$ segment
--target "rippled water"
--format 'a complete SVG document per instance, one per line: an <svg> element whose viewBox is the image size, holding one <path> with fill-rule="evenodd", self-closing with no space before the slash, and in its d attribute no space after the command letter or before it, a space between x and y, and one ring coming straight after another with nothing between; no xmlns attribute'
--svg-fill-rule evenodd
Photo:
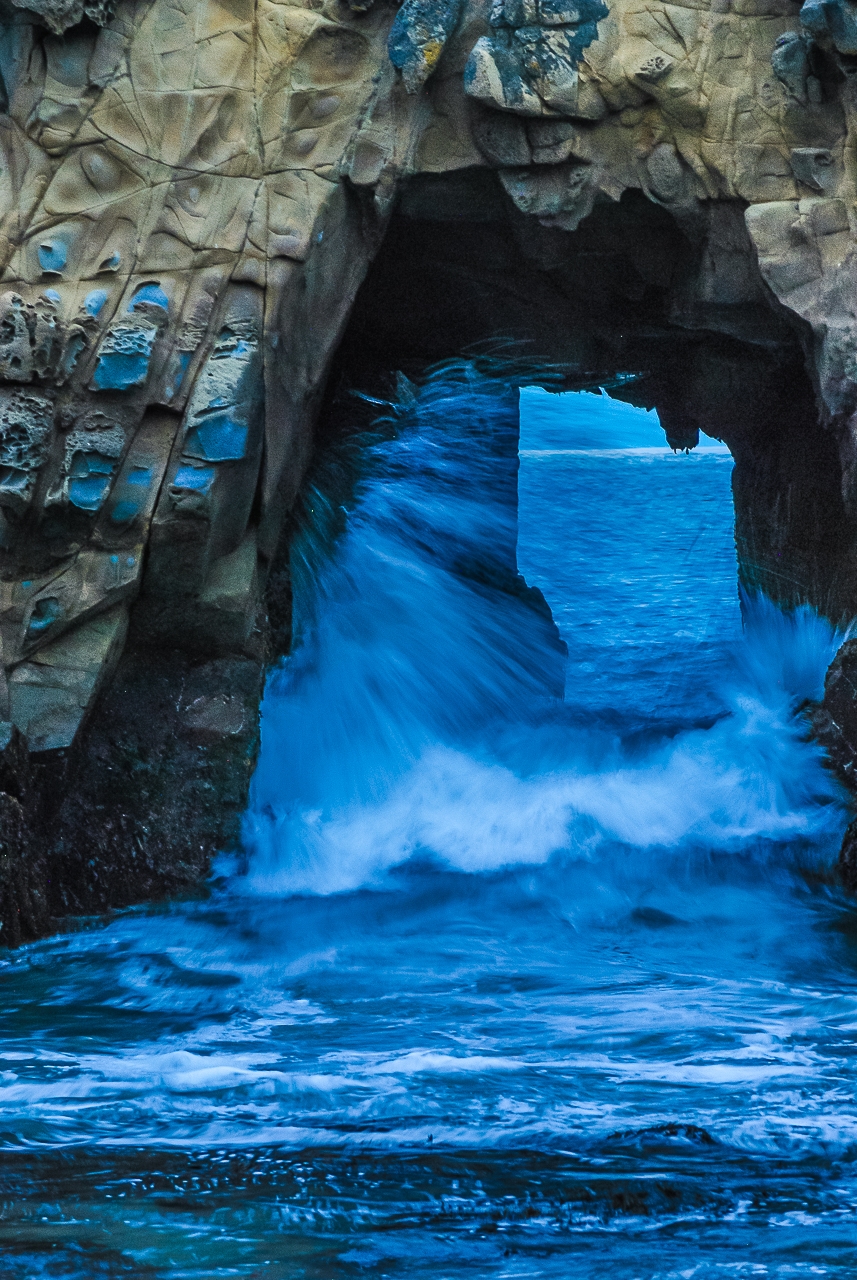
<svg viewBox="0 0 857 1280"><path fill-rule="evenodd" d="M7 955L0 965L0 1277L341 1277L653 1277L852 1276L857 1270L857 916L828 877L844 821L841 804L793 710L817 689L837 639L807 611L785 618L763 601L748 601L742 633L731 530L730 456L714 442L686 457L668 452L655 419L603 397L522 392L519 568L548 601L568 649L567 663L541 600L510 572L517 392L463 368L447 370L386 414L370 440L352 441L321 471L295 558L297 646L266 694L262 758L247 823L247 865L226 866L207 897L127 914Z"/></svg>

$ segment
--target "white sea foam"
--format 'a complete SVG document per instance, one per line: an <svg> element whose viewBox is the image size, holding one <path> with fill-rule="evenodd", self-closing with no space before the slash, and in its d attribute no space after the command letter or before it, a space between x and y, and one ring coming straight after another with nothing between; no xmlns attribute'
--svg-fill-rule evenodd
<svg viewBox="0 0 857 1280"><path fill-rule="evenodd" d="M514 535L507 460L496 446L514 432L514 407L501 385L440 380L413 406L396 439L368 452L369 468L336 546L322 553L311 527L296 565L297 649L270 686L264 705L263 752L244 833L253 857L245 886L256 893L337 892L381 882L386 871L414 855L434 857L464 872L484 872L515 864L543 864L555 854L589 858L610 841L638 848L704 845L720 849L751 841L810 837L840 821L833 786L794 711L800 700L820 694L821 678L840 638L807 608L785 615L761 598L746 600L746 634L723 675L718 723L680 732L632 752L579 723L562 727L562 750L539 769L549 712L546 687L558 661L555 638L511 581L498 591L503 551ZM644 415L646 433L658 428Z"/></svg>
<svg viewBox="0 0 857 1280"><path fill-rule="evenodd" d="M313 524L295 558L297 645L267 691L262 757L248 826L250 874L234 863L206 896L130 911L0 958L4 1031L0 1053L0 1148L4 1152L3 1273L24 1280L48 1271L83 1280L113 1265L183 1277L390 1265L424 1278L523 1274L640 1277L853 1273L854 1032L857 1016L854 915L823 874L845 817L795 708L814 696L838 637L806 609L784 615L762 599L746 600L741 640L729 519L729 456L670 457L658 446L658 420L597 396L564 400L582 420L547 414L558 398L537 395L544 452L522 458L522 566L550 600L570 648L565 704L555 635L541 608L510 575L510 457L490 443L514 430L514 399L462 371L430 382L371 454L355 493L318 492ZM604 423L626 447L605 452Z"/></svg>

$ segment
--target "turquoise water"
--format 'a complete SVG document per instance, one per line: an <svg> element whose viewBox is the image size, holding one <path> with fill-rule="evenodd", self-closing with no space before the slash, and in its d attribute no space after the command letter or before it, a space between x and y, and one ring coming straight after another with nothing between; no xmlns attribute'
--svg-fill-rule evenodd
<svg viewBox="0 0 857 1280"><path fill-rule="evenodd" d="M807 611L786 617L762 600L747 601L741 625L731 524L730 455L713 440L686 457L666 450L656 419L602 396L521 392L520 474L514 471L519 392L459 366L404 394L368 439L351 440L319 475L295 554L297 646L266 692L261 759L247 821L247 860L222 865L209 895L132 912L6 955L0 965L0 1277L399 1277L452 1280L468 1277L850 1277L857 1268L857 916L829 883L845 813L794 708L817 691L837 639ZM541 602L509 568L518 481L518 569L549 603L568 657Z"/></svg>

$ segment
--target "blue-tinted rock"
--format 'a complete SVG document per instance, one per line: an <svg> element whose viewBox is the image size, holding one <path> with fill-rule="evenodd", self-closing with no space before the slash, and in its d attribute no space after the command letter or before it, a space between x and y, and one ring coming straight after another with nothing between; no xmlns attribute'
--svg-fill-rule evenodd
<svg viewBox="0 0 857 1280"><path fill-rule="evenodd" d="M188 490L202 494L207 494L213 485L215 474L214 467L194 467L190 465L181 465L177 471L172 483L172 488Z"/></svg>
<svg viewBox="0 0 857 1280"><path fill-rule="evenodd" d="M119 525L125 525L136 519L146 507L155 477L153 468L145 466L132 466L114 490L114 503L109 513L110 522Z"/></svg>
<svg viewBox="0 0 857 1280"><path fill-rule="evenodd" d="M27 634L28 638L37 636L46 630L63 615L59 600L53 596L37 600L34 605L27 628Z"/></svg>
<svg viewBox="0 0 857 1280"><path fill-rule="evenodd" d="M142 285L135 292L128 306L129 311L135 311L141 303L160 307L166 312L169 308L169 301L165 293L158 284L153 282Z"/></svg>
<svg viewBox="0 0 857 1280"><path fill-rule="evenodd" d="M564 0L504 0L501 23L499 7L491 13L495 33L476 42L466 65L464 75L465 92L486 104L521 114L536 116L557 112L574 117L578 109L578 65L585 50L598 37L598 22L609 13L602 0L582 0L572 7Z"/></svg>
<svg viewBox="0 0 857 1280"><path fill-rule="evenodd" d="M393 65L401 71L408 93L414 93L424 84L435 68L448 38L458 23L462 10L462 0L405 0L393 23L388 40L388 54Z"/></svg>
<svg viewBox="0 0 857 1280"><path fill-rule="evenodd" d="M806 0L800 12L800 20L805 29L815 38L822 41L830 40L838 51L846 55L857 55L857 8L847 0Z"/></svg>
<svg viewBox="0 0 857 1280"><path fill-rule="evenodd" d="M100 355L93 379L95 390L124 390L143 384L148 370L148 359L142 355L110 352Z"/></svg>
<svg viewBox="0 0 857 1280"><path fill-rule="evenodd" d="M806 83L809 67L807 40L797 32L788 32L777 39L771 58L772 68L777 77L786 87L793 96L802 101L806 98Z"/></svg>
<svg viewBox="0 0 857 1280"><path fill-rule="evenodd" d="M0 491L7 495L25 497L30 483L30 475L28 471L9 466L2 466L0 470Z"/></svg>
<svg viewBox="0 0 857 1280"><path fill-rule="evenodd" d="M56 274L61 273L66 266L67 258L67 247L62 240L56 239L42 242L38 247L38 258L41 269L45 272Z"/></svg>
<svg viewBox="0 0 857 1280"><path fill-rule="evenodd" d="M68 486L69 501L79 509L92 512L99 510L108 494L116 463L114 459L94 451L76 453L72 461Z"/></svg>
<svg viewBox="0 0 857 1280"><path fill-rule="evenodd" d="M86 296L84 303L84 307L88 314L94 317L98 315L107 299L107 292L102 289L96 289L89 292Z"/></svg>
<svg viewBox="0 0 857 1280"><path fill-rule="evenodd" d="M133 327L129 324L116 326L107 333L101 349L93 376L92 387L96 390L124 390L143 385L147 377L150 357L157 330L154 326Z"/></svg>
<svg viewBox="0 0 857 1280"><path fill-rule="evenodd" d="M577 26L595 23L607 17L609 10L603 0L543 0L538 0L540 22L549 25L572 25Z"/></svg>
<svg viewBox="0 0 857 1280"><path fill-rule="evenodd" d="M185 445L184 452L192 457L197 457L206 461L222 461L239 460L245 456L248 436L248 422L236 421L233 415L228 409L205 416L189 433Z"/></svg>

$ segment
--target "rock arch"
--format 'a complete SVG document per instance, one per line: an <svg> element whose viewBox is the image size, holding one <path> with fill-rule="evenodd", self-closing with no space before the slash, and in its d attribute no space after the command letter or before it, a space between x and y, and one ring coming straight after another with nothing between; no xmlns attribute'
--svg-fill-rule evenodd
<svg viewBox="0 0 857 1280"><path fill-rule="evenodd" d="M40 933L54 916L131 900L197 881L214 849L234 840L256 746L256 710L271 641L284 527L312 450L329 377L371 378L380 367L432 359L499 336L573 377L583 369L633 367L646 374L629 393L657 406L676 446L691 446L698 425L726 439L735 454L737 527L743 577L787 602L807 599L837 618L857 611L853 547L857 501L857 352L853 74L857 26L852 0L574 0L374 0L230 0L3 1L1 38L3 187L0 196L0 616L5 787L1 914L7 939Z"/></svg>

